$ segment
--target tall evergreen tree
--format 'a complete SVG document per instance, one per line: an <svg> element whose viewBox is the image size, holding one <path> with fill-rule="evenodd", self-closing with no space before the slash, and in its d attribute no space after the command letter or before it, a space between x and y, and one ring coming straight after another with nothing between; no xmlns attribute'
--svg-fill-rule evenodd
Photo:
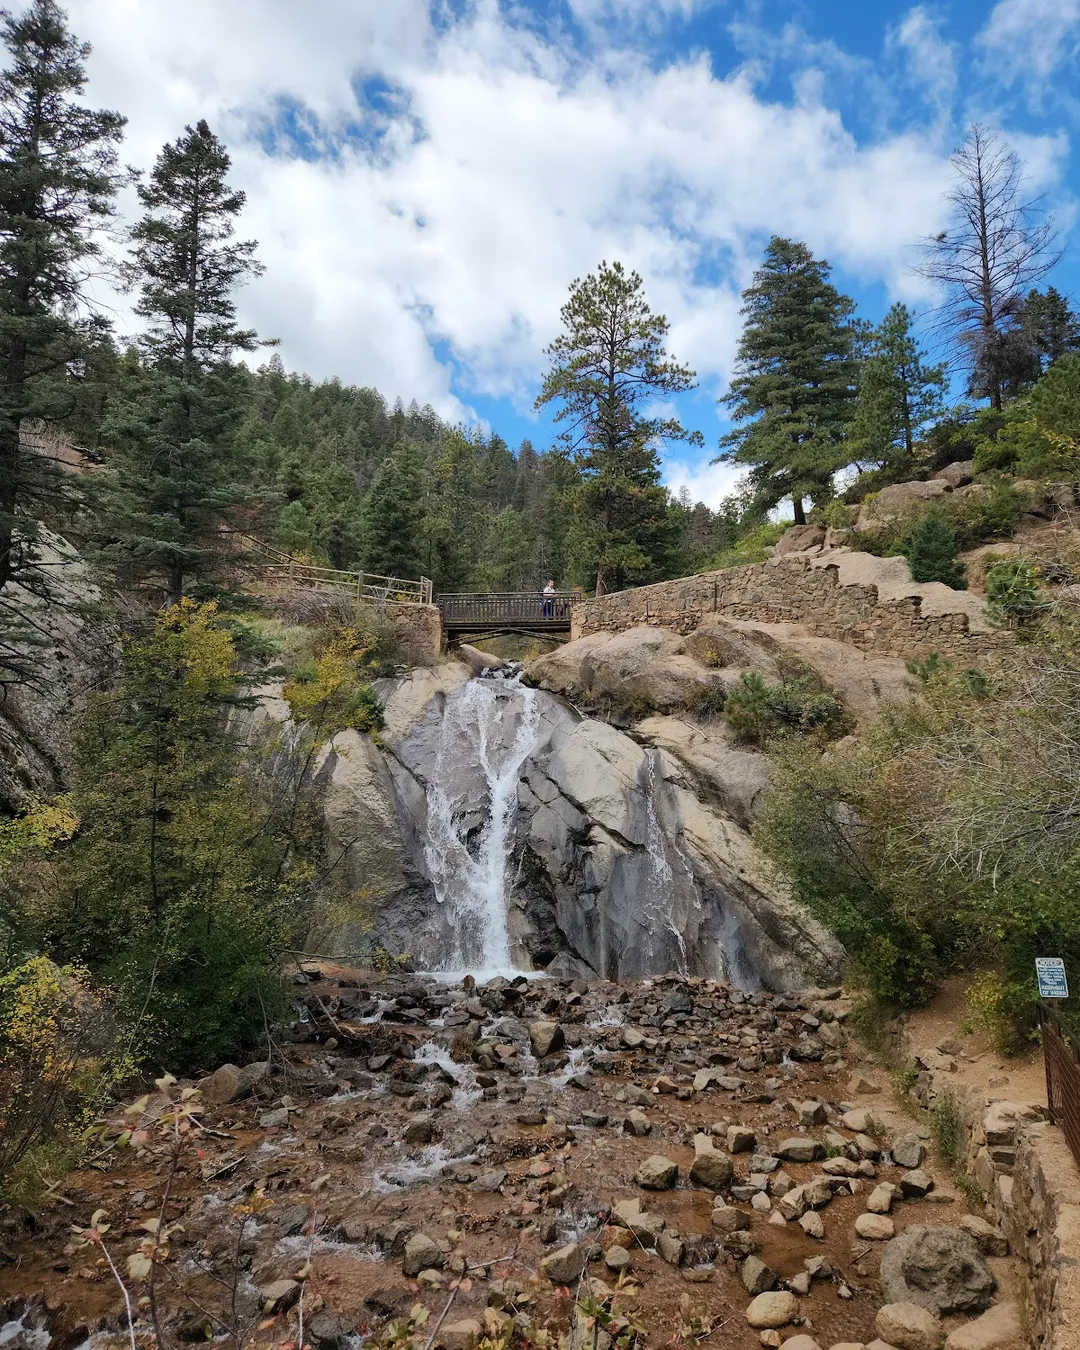
<svg viewBox="0 0 1080 1350"><path fill-rule="evenodd" d="M364 503L363 514L363 555L365 571L379 575L413 580L424 574L421 534L423 507L423 469L418 448L410 442L400 442L384 461L377 473Z"/></svg>
<svg viewBox="0 0 1080 1350"><path fill-rule="evenodd" d="M140 341L148 363L142 387L110 427L118 446L116 529L120 539L113 551L132 580L161 579L174 603L192 581L208 579L220 558L220 526L244 495L234 463L234 434L242 416L245 378L230 360L236 350L252 350L259 344L254 332L238 328L233 293L238 285L262 271L254 256L256 242L234 240L234 223L246 196L227 185L230 157L204 120L163 149L139 197L147 213L132 231L131 278L140 290L136 311L148 324Z"/></svg>
<svg viewBox="0 0 1080 1350"><path fill-rule="evenodd" d="M1067 298L1051 286L1044 292L1032 289L1024 302L1023 325L1037 365L1037 373L1042 374L1062 356L1080 351L1080 319Z"/></svg>
<svg viewBox="0 0 1080 1350"><path fill-rule="evenodd" d="M561 310L563 331L546 351L552 360L535 407L560 404L555 421L566 424L559 440L573 459L582 480L571 496L573 519L568 539L578 580L592 573L598 591L654 576L677 542L678 524L669 517L667 492L661 487L658 448L665 440L701 441L700 433L690 433L675 420L649 416L648 410L659 398L693 388L695 374L666 353L667 319L650 311L638 273L626 273L621 264L602 262L597 272L572 284L568 301Z"/></svg>
<svg viewBox="0 0 1080 1350"><path fill-rule="evenodd" d="M849 433L849 451L860 462L908 473L913 468L915 443L924 427L943 413L947 379L945 365L928 365L913 331L913 316L904 304L894 304L870 336L859 379L857 402Z"/></svg>
<svg viewBox="0 0 1080 1350"><path fill-rule="evenodd" d="M734 429L720 441L727 450L715 459L749 467L751 485L759 505L770 508L789 496L793 502L796 523L805 523L803 498L824 501L830 496L832 475L846 463L844 439L854 408L859 362L860 325L852 321L855 304L831 285L829 263L815 258L805 244L774 236L766 249L765 259L743 296L743 325L734 380L722 402L730 408Z"/></svg>
<svg viewBox="0 0 1080 1350"><path fill-rule="evenodd" d="M48 584L34 566L41 519L71 491L71 483L46 456L32 452L22 434L29 422L57 422L70 414L73 398L68 368L101 334L103 325L87 313L85 286L99 249L98 229L108 221L118 180L116 150L126 120L117 113L88 108L83 101L89 46L70 33L64 11L52 0L34 0L20 17L0 10L0 38L7 52L7 67L0 76L0 631L10 634L21 628L5 589L16 577L44 590ZM0 668L11 650L0 636Z"/></svg>

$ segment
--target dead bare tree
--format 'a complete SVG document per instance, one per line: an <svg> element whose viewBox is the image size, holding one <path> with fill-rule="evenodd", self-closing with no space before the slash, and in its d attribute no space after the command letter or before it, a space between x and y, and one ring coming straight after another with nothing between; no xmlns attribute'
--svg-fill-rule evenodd
<svg viewBox="0 0 1080 1350"><path fill-rule="evenodd" d="M924 242L917 273L941 286L945 294L939 312L939 323L963 354L969 370L969 392L988 399L1000 411L1011 368L1019 358L1017 337L1026 292L1056 264L1060 255L1055 249L1056 229L1053 217L1044 217L1041 198L1024 198L1024 167L1022 161L996 131L975 123L952 158L955 182L947 197L954 211L951 227Z"/></svg>

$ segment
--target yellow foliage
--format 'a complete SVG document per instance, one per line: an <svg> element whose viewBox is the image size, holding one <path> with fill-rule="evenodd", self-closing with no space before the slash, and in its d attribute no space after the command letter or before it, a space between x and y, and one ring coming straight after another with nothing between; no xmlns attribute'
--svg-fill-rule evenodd
<svg viewBox="0 0 1080 1350"><path fill-rule="evenodd" d="M12 820L0 821L0 867L25 850L47 848L53 844L70 838L78 827L79 819L67 797L59 797L49 801L33 798L24 807L20 815Z"/></svg>
<svg viewBox="0 0 1080 1350"><path fill-rule="evenodd" d="M233 681L232 670L235 659L235 649L229 633L217 624L217 602L198 603L186 597L160 614L151 648L163 642L182 664L184 691L195 697L221 696L229 692Z"/></svg>
<svg viewBox="0 0 1080 1350"><path fill-rule="evenodd" d="M313 671L296 675L285 684L284 693L294 720L307 724L319 735L330 735L348 727L364 730L376 730L382 725L381 712L370 685L363 677L363 664L372 653L372 646L356 628L344 627L332 636L316 659Z"/></svg>

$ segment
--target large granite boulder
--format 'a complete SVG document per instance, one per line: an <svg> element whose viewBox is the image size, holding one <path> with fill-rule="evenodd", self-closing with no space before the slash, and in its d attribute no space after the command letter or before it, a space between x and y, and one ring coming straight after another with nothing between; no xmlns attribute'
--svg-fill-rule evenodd
<svg viewBox="0 0 1080 1350"><path fill-rule="evenodd" d="M989 1305L997 1284L973 1235L961 1228L918 1226L908 1228L889 1243L882 1256L880 1274L886 1302L892 1304L915 1304L938 1316L953 1313L980 1313Z"/></svg>

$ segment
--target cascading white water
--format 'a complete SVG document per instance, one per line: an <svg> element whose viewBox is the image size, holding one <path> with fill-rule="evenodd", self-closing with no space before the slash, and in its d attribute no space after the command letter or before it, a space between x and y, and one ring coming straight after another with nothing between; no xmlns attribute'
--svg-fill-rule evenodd
<svg viewBox="0 0 1080 1350"><path fill-rule="evenodd" d="M437 900L447 909L451 941L439 964L443 970L468 970L479 977L514 972L507 916L508 873L519 777L526 760L538 744L540 709L538 694L515 679L473 679L447 697L437 755L427 794L428 822L426 857ZM454 770L464 764L477 763L486 786L486 802L455 800L447 786L455 782Z"/></svg>

